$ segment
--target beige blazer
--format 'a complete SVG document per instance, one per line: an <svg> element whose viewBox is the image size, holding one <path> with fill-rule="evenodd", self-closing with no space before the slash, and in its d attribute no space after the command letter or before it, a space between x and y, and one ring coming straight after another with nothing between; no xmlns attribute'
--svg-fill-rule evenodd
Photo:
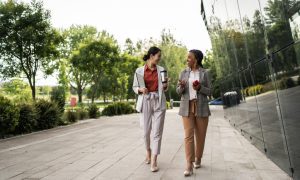
<svg viewBox="0 0 300 180"><path fill-rule="evenodd" d="M144 77L145 65L144 66L137 68L135 73L134 76L133 86L132 87L134 91L138 96L138 99L136 105L136 109L138 112L142 112L143 107L142 107L144 99L144 95L138 92L139 87L140 89L140 85L138 82L137 78L137 74L141 75L140 76L140 77ZM160 66L157 65L158 81L158 90L159 98L160 110L166 110L166 100L165 91L167 90L164 90L163 86L160 72L164 70L164 68ZM141 79L144 80L144 78Z"/></svg>
<svg viewBox="0 0 300 180"><path fill-rule="evenodd" d="M199 81L201 85L201 89L197 91L197 115L201 117L207 117L211 115L211 114L208 103L208 98L211 94L211 83L208 71L202 68L199 68ZM178 84L176 90L176 91L181 97L179 113L179 115L187 117L189 114L189 102L190 98L189 93L189 83L186 83L185 87L182 88L178 82ZM187 68L181 72L179 78L180 80L184 80L188 82L189 77L191 70L190 68Z"/></svg>

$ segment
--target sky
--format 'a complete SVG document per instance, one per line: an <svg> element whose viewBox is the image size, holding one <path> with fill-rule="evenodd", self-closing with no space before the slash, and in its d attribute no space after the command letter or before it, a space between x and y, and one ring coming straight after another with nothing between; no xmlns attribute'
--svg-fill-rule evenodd
<svg viewBox="0 0 300 180"><path fill-rule="evenodd" d="M123 46L126 38L130 38L134 42L152 37L155 39L159 39L163 29L167 29L174 35L175 39L179 41L189 49L199 49L204 52L207 50L211 49L211 43L200 13L200 0L143 0L44 0L44 7L51 11L51 15L52 25L57 28L69 28L72 24L81 25L91 25L96 27L99 31L106 30L115 37L120 45ZM40 76L37 83L39 85L56 85L55 77L49 77L46 81ZM29 3L31 0L22 0Z"/></svg>

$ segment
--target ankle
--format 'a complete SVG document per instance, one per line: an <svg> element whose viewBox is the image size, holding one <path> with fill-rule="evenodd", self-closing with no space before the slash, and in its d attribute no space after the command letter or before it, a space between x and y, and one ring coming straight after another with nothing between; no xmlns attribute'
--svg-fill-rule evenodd
<svg viewBox="0 0 300 180"><path fill-rule="evenodd" d="M196 164L201 164L201 158L196 158L195 161Z"/></svg>
<svg viewBox="0 0 300 180"><path fill-rule="evenodd" d="M193 169L193 163L192 162L188 162L187 165L187 170L189 170Z"/></svg>

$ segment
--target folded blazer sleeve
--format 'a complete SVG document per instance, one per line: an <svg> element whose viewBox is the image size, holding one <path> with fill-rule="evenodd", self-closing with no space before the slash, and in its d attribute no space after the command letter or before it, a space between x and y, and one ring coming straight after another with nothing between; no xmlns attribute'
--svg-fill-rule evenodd
<svg viewBox="0 0 300 180"><path fill-rule="evenodd" d="M181 96L184 92L185 88L183 86L183 89L180 85L179 81L178 81L176 90L177 94ZM179 80L182 80L183 78L184 71L182 72L181 72L179 76Z"/></svg>
<svg viewBox="0 0 300 180"><path fill-rule="evenodd" d="M204 79L205 83L201 85L201 87L199 91L201 93L205 95L210 96L211 94L212 89L211 80L209 73L209 71L205 71L204 75Z"/></svg>

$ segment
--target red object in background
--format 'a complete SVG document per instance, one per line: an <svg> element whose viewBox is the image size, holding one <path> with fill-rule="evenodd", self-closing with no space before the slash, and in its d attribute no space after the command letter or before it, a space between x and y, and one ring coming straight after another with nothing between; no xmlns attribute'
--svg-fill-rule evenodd
<svg viewBox="0 0 300 180"><path fill-rule="evenodd" d="M71 106L74 107L77 105L77 101L75 97L72 97L70 103Z"/></svg>
<svg viewBox="0 0 300 180"><path fill-rule="evenodd" d="M193 82L193 86L197 86L201 83L197 80L196 80Z"/></svg>

